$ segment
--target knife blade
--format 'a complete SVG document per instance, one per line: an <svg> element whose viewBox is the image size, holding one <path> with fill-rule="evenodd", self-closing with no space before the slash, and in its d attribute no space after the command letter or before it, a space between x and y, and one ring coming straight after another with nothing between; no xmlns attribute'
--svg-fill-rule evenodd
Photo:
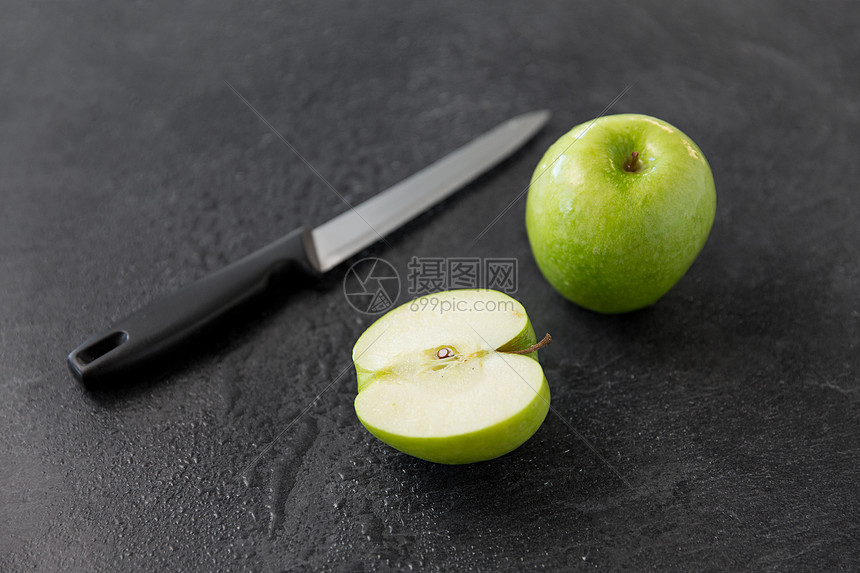
<svg viewBox="0 0 860 573"><path fill-rule="evenodd" d="M531 138L549 120L549 111L534 111L509 120L399 183L369 199L354 209L347 211L314 229L312 236L320 271L325 272L373 243L431 207L497 164Z"/></svg>
<svg viewBox="0 0 860 573"><path fill-rule="evenodd" d="M506 158L535 135L550 118L546 110L527 113L509 120L390 188L312 230L301 227L272 243L184 288L155 301L89 338L68 355L67 362L72 374L88 388L97 388L115 382L161 359L168 353L195 336L204 328L246 302L285 282L274 278L317 276L330 270L447 197Z"/></svg>

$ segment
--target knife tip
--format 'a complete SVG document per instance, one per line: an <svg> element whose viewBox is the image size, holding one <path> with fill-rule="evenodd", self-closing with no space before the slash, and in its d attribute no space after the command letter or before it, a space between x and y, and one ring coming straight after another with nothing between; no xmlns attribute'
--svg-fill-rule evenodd
<svg viewBox="0 0 860 573"><path fill-rule="evenodd" d="M511 121L525 123L534 126L534 129L539 129L545 125L551 117L551 112L545 108L541 110L536 110L528 112L516 117Z"/></svg>

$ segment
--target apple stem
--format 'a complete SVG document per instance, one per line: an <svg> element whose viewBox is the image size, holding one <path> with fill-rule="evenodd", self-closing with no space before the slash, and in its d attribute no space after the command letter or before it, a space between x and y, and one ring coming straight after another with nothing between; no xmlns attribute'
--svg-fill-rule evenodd
<svg viewBox="0 0 860 573"><path fill-rule="evenodd" d="M521 350L515 351L510 351L507 353L516 354L529 354L536 351L541 349L548 345L552 340L551 335L547 333L543 339L535 344L527 348Z"/></svg>
<svg viewBox="0 0 860 573"><path fill-rule="evenodd" d="M634 172L638 170L639 164L639 152L633 151L630 156L629 160L625 165L625 169L629 172Z"/></svg>

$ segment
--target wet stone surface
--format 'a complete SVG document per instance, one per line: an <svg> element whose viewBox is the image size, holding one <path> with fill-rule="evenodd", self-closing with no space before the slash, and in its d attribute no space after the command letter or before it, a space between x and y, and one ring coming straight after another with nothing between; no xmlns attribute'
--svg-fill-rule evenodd
<svg viewBox="0 0 860 573"><path fill-rule="evenodd" d="M5 372L0 377L0 567L3 571L234 570L426 571L613 570L850 570L860 568L860 372L860 243L857 142L860 120L856 5L692 2L465 4L246 3L217 0L190 4L20 3L7 7L1 27L0 107L0 266L0 347ZM89 335L160 295L174 290L302 225L313 227L342 212L346 206L224 84L233 85L350 204L358 204L510 117L534 109L551 109L554 118L532 143L447 201L354 258L383 257L405 278L411 257L516 258L518 293L539 336L550 331L554 343L540 353L556 410L527 444L501 459L460 468L434 465L401 455L372 438L355 419L351 347L374 318L357 312L342 293L347 264L307 287L248 309L244 319L144 380L90 393L71 379L64 356ZM543 280L531 256L524 227L523 190L544 150L570 127L596 116L629 85L610 112L641 112L661 117L688 133L704 151L715 174L718 198L715 227L701 256L680 283L654 307L624 316L599 316L566 302Z"/></svg>

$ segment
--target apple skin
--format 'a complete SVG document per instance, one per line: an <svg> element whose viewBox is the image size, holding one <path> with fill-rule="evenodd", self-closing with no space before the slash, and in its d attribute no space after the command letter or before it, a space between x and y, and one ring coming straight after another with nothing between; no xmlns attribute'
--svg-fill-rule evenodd
<svg viewBox="0 0 860 573"><path fill-rule="evenodd" d="M673 126L657 118L636 114L622 114L602 117L573 128L550 147L538 165L532 178L526 206L526 228L535 259L544 277L562 296L583 307L600 313L624 313L654 304L679 281L693 263L706 242L715 217L716 197L713 175L703 153L689 137ZM625 167L633 150L639 153L639 170L632 172Z"/></svg>

